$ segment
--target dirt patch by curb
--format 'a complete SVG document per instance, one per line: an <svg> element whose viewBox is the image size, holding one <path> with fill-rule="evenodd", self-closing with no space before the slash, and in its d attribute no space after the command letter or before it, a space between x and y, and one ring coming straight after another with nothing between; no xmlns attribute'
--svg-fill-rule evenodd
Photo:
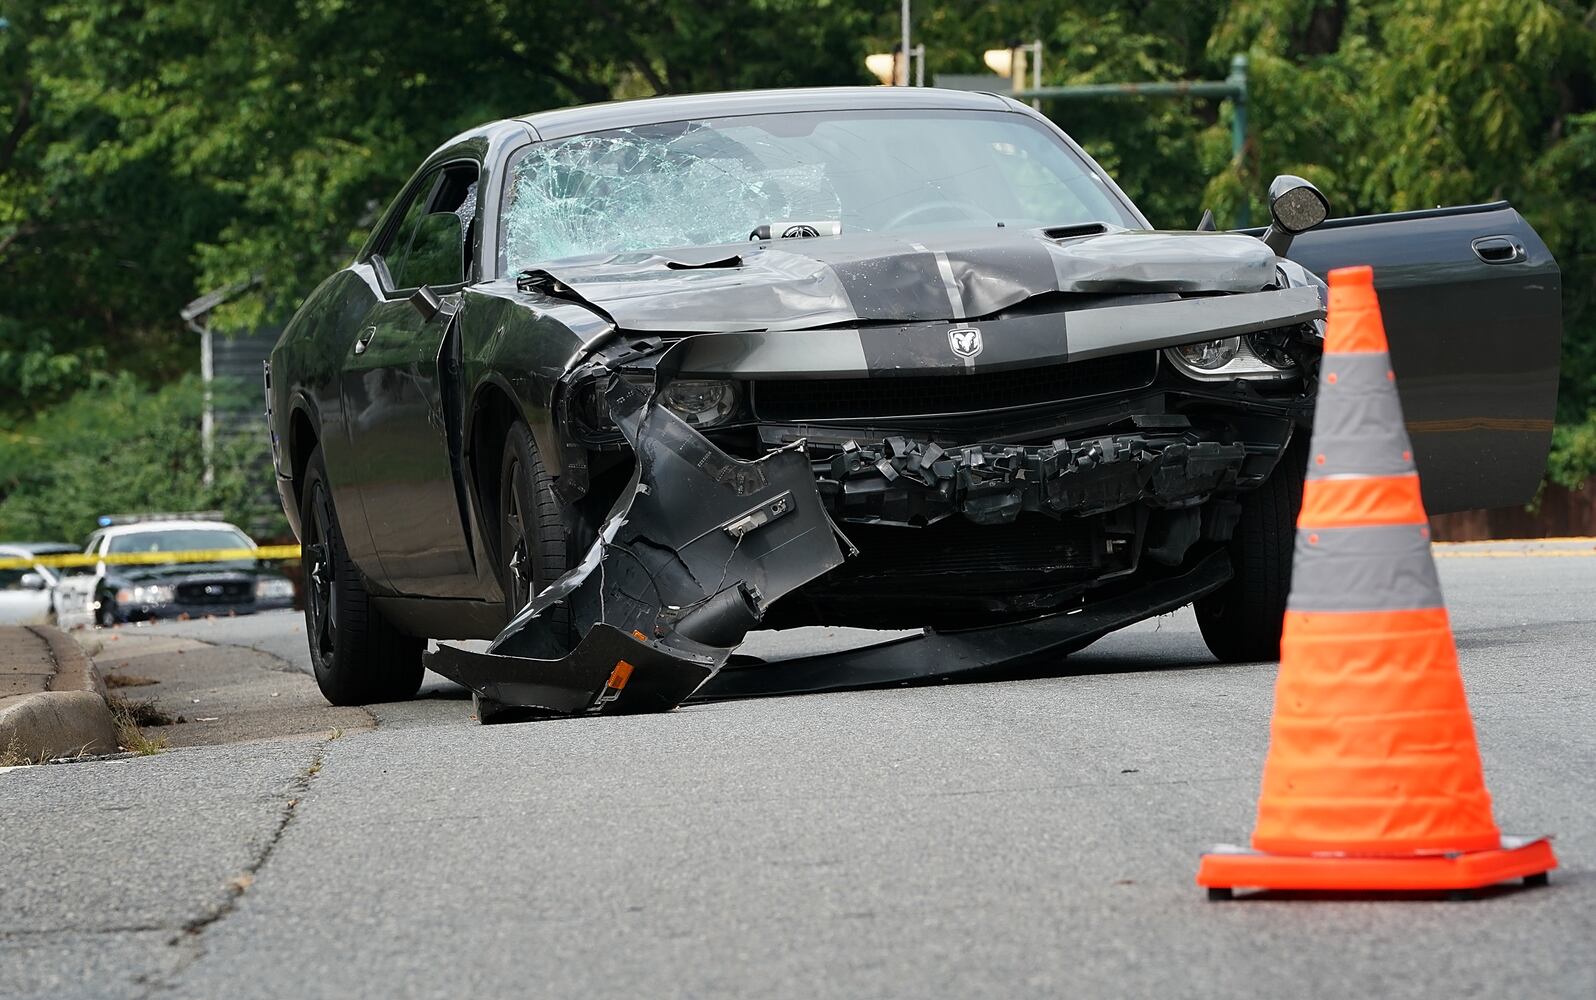
<svg viewBox="0 0 1596 1000"><path fill-rule="evenodd" d="M170 724L142 726L143 735L170 748L306 736L324 736L331 731L353 732L375 727L375 718L363 708L330 706L321 695L314 679L267 653L245 647L212 644L165 634L117 630L96 654L96 663L110 684L135 678L138 687L117 693L132 703L149 705L175 721Z"/></svg>

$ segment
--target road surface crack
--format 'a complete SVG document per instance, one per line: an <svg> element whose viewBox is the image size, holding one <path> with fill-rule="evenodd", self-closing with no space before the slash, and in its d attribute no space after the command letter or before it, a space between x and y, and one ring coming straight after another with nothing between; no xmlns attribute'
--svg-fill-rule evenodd
<svg viewBox="0 0 1596 1000"><path fill-rule="evenodd" d="M283 788L283 804L276 823L256 855L234 876L225 883L228 893L221 903L203 914L183 924L180 932L168 941L169 946L188 949L188 953L177 966L159 977L140 981L148 988L146 996L170 987L203 955L202 937L212 927L224 920L237 910L245 894L253 885L257 876L270 860L297 815L298 808L322 766L327 746L336 736L319 742L310 763Z"/></svg>

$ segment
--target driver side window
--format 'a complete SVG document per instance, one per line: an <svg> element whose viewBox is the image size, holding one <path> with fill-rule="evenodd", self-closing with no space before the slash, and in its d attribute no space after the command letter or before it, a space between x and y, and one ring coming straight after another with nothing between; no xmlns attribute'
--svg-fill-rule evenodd
<svg viewBox="0 0 1596 1000"><path fill-rule="evenodd" d="M395 291L412 289L425 285L434 287L460 284L475 277L473 263L477 229L476 222L478 167L473 163L453 163L432 170L421 181L399 224L374 256L385 269L388 282Z"/></svg>

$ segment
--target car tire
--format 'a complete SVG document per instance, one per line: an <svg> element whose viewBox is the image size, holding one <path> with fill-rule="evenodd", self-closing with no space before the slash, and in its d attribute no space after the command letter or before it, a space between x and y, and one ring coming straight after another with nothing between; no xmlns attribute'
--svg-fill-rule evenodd
<svg viewBox="0 0 1596 1000"><path fill-rule="evenodd" d="M507 617L514 618L533 597L570 569L573 533L526 424L517 421L509 429L501 459L498 502L500 577L505 596ZM547 610L546 617L555 625L563 648L568 651L577 641L569 606L562 604Z"/></svg>
<svg viewBox="0 0 1596 1000"><path fill-rule="evenodd" d="M507 433L500 461L496 513L498 524L499 577L504 594L507 619L513 619L535 595L569 569L574 536L527 426L517 420ZM514 721L527 717L526 711L473 691L473 712L482 724ZM563 604L546 610L545 617L552 625L557 652L568 652L578 641L569 606Z"/></svg>
<svg viewBox="0 0 1596 1000"><path fill-rule="evenodd" d="M311 454L301 495L302 565L304 569L306 627L315 678L325 698L333 705L356 705L407 700L417 694L424 672L422 661L425 640L400 633L372 604L363 577L348 555L334 511L320 447Z"/></svg>
<svg viewBox="0 0 1596 1000"><path fill-rule="evenodd" d="M1306 454L1301 448L1290 447L1282 457L1271 475L1260 487L1241 495L1242 510L1228 546L1233 572L1230 582L1195 603L1197 620L1206 645L1219 661L1229 663L1278 660L1283 618L1289 596L1296 530L1295 523L1301 505Z"/></svg>
<svg viewBox="0 0 1596 1000"><path fill-rule="evenodd" d="M98 627L107 628L114 627L117 622L116 612L114 603L109 597L98 603L95 613L95 622Z"/></svg>

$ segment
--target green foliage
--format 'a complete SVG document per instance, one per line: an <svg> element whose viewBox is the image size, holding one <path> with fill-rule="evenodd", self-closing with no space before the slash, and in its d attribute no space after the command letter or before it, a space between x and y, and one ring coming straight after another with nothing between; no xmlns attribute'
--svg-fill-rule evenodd
<svg viewBox="0 0 1596 1000"><path fill-rule="evenodd" d="M127 374L102 380L0 439L0 537L80 540L96 527L96 518L104 513L217 509L259 537L282 536L287 528L275 499L262 491L271 487L270 457L264 435L218 436L214 481L206 485L201 430L203 388L197 377L185 376L152 391ZM244 391L218 386L218 402L226 403L225 393Z"/></svg>
<svg viewBox="0 0 1596 1000"><path fill-rule="evenodd" d="M373 219L428 151L453 132L490 119L575 103L712 89L866 83L862 57L898 41L897 5L876 0L603 0L552 7L523 0L399 0L379 8L343 0L41 0L7 9L0 54L0 422L28 419L86 387L163 383L188 369L195 350L176 312L197 294L260 276L254 290L219 310L217 326L242 330L284 316L319 279L357 249ZM1186 227L1211 207L1221 226L1265 218L1264 191L1274 173L1299 173L1319 183L1340 215L1507 198L1526 214L1563 264L1567 334L1552 477L1572 482L1596 470L1588 441L1596 416L1596 16L1576 0L918 0L914 40L927 44L930 72L982 73L981 51L1017 40L1043 40L1046 84L1224 78L1234 53L1250 57L1249 141L1242 157L1232 156L1228 101L1145 98L1043 105L1106 166L1157 226Z"/></svg>

